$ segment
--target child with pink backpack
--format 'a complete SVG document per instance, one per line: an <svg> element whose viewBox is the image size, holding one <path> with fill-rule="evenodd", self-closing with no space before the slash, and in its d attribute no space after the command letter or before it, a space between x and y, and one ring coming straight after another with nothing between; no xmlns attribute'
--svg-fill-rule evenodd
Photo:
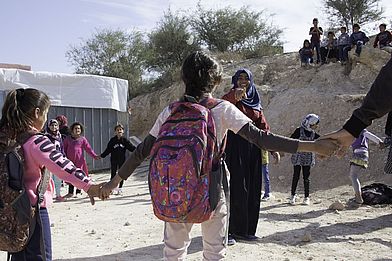
<svg viewBox="0 0 392 261"><path fill-rule="evenodd" d="M228 210L226 204L227 199L224 195L223 190L227 191L227 169L222 158L226 133L230 130L262 148L267 150L293 153L297 151L312 151L324 155L331 155L337 148L337 144L331 140L315 141L317 142L300 141L264 132L253 125L252 121L230 102L214 99L211 94L220 83L222 79L222 67L209 55L199 50L190 54L185 60L182 67L182 78L185 84L185 94L181 100L170 105L161 112L149 134L130 156L119 170L117 175L100 190L100 199L107 199L111 192L122 180L126 180L143 161L146 157L151 156L149 176L150 192L155 215L164 222L164 247L163 254L165 260L183 260L186 256L191 240L189 235L194 223L201 223L203 242L203 260L224 260L227 238L227 216Z"/></svg>

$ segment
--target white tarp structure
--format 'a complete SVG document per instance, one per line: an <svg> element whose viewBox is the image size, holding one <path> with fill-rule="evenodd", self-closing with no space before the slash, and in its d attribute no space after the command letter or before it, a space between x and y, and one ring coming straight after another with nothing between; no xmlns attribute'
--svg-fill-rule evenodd
<svg viewBox="0 0 392 261"><path fill-rule="evenodd" d="M128 83L126 80L115 78L92 75L56 73L48 72L37 72L14 69L0 69L0 90L6 91L17 88L34 88L45 92L50 98L52 105L57 106L63 106L87 108L95 108L112 109L123 112L127 112Z"/></svg>

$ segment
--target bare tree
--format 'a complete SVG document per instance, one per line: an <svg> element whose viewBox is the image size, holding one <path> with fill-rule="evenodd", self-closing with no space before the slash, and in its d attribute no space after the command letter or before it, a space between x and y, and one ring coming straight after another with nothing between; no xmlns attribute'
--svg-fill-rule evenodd
<svg viewBox="0 0 392 261"><path fill-rule="evenodd" d="M348 30L352 29L353 24L357 23L361 25L371 22L374 22L381 19L384 12L379 0L323 0L323 4L326 12L332 20L331 22L335 22L337 24L344 24Z"/></svg>

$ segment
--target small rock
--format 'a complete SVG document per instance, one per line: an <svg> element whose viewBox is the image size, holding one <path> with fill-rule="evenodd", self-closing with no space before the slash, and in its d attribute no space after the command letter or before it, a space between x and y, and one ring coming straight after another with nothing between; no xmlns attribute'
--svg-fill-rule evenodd
<svg viewBox="0 0 392 261"><path fill-rule="evenodd" d="M126 226L130 226L130 223L128 221L123 225Z"/></svg>
<svg viewBox="0 0 392 261"><path fill-rule="evenodd" d="M303 236L301 240L303 242L308 242L312 241L312 237L310 232L307 231Z"/></svg>
<svg viewBox="0 0 392 261"><path fill-rule="evenodd" d="M55 225L56 224L52 223L51 222L50 227L55 227Z"/></svg>
<svg viewBox="0 0 392 261"><path fill-rule="evenodd" d="M96 232L93 228L90 232L90 234L93 234L91 235L96 234Z"/></svg>
<svg viewBox="0 0 392 261"><path fill-rule="evenodd" d="M344 210L345 207L343 203L339 200L337 201L336 201L330 205L328 209L333 210Z"/></svg>

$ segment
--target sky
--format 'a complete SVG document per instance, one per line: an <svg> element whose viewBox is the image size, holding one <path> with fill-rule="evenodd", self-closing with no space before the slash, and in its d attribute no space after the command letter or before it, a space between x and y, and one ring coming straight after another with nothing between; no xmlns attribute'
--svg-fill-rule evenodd
<svg viewBox="0 0 392 261"><path fill-rule="evenodd" d="M94 33L102 29L138 30L144 32L149 32L154 28L162 17L164 12L169 8L173 11L184 10L187 15L195 8L197 1L185 0L1 0L0 5L0 22L1 26L0 51L0 63L12 63L30 65L34 71L44 71L68 73L73 73L74 69L69 63L64 55L71 46L78 46L84 40L90 39ZM321 0L201 0L201 5L207 9L217 9L229 6L238 9L243 6L247 6L254 11L266 10L267 13L274 14L272 20L273 24L283 29L284 52L297 51L307 37L313 18L318 16L320 26L326 25L327 21L323 14ZM382 0L381 3L385 10L386 23L392 19L388 14L392 14L392 0Z"/></svg>

